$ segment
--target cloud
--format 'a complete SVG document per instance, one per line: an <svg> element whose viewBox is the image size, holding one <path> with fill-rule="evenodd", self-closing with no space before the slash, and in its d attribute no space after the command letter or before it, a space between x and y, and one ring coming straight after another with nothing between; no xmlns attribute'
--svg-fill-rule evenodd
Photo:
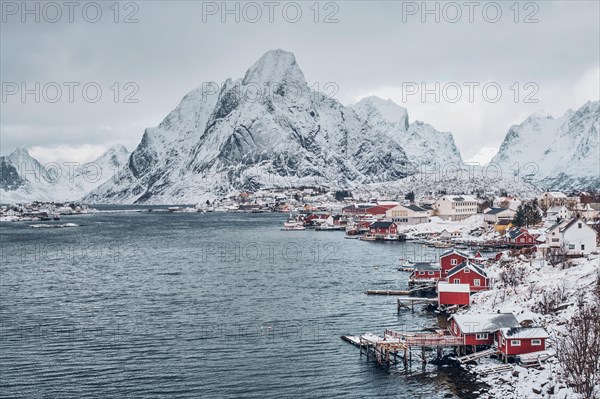
<svg viewBox="0 0 600 399"><path fill-rule="evenodd" d="M109 149L112 145L108 144L94 145L82 145L76 146L64 144L53 146L34 146L29 149L30 155L42 164L45 164L51 162L60 162L64 161L81 163L81 164L92 161L96 159Z"/></svg>
<svg viewBox="0 0 600 399"><path fill-rule="evenodd" d="M476 163L480 165L484 165L488 164L498 151L499 147L482 147L476 154L470 158L465 161L471 163Z"/></svg>
<svg viewBox="0 0 600 399"><path fill-rule="evenodd" d="M598 65L586 71L576 83L574 87L574 95L577 102L582 104L590 100L598 100L600 97L600 65Z"/></svg>

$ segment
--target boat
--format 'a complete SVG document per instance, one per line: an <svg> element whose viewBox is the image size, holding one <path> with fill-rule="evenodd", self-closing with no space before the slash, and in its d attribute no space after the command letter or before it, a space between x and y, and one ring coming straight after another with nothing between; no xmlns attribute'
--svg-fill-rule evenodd
<svg viewBox="0 0 600 399"><path fill-rule="evenodd" d="M400 259L400 264L397 269L398 271L402 271L411 272L415 270L415 263L407 259L401 258Z"/></svg>
<svg viewBox="0 0 600 399"><path fill-rule="evenodd" d="M284 226L283 231L299 231L306 230L306 228L301 224L297 224L293 226Z"/></svg>
<svg viewBox="0 0 600 399"><path fill-rule="evenodd" d="M385 241L399 241L399 236L395 234L389 234L383 237L384 242Z"/></svg>
<svg viewBox="0 0 600 399"><path fill-rule="evenodd" d="M53 220L57 221L60 220L60 215L57 213L56 212L53 216Z"/></svg>
<svg viewBox="0 0 600 399"><path fill-rule="evenodd" d="M360 240L365 241L376 241L376 236L368 233L361 236L360 235Z"/></svg>
<svg viewBox="0 0 600 399"><path fill-rule="evenodd" d="M339 226L324 224L321 225L316 227L315 230L316 231L338 231L342 229Z"/></svg>

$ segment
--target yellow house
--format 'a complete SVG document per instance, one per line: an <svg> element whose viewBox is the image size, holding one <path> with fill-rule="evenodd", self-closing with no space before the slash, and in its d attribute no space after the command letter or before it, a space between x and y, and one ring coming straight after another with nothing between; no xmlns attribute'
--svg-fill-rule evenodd
<svg viewBox="0 0 600 399"><path fill-rule="evenodd" d="M494 230L502 235L504 235L505 231L510 228L513 227L512 221L508 220L500 220L494 224Z"/></svg>

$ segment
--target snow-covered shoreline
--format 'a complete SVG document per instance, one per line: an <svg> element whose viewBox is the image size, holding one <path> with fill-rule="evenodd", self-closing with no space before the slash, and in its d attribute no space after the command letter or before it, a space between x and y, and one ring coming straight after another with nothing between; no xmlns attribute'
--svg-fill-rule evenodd
<svg viewBox="0 0 600 399"><path fill-rule="evenodd" d="M520 322L527 321L533 325L545 328L550 337L547 350L555 355L559 339L565 332L577 309L577 299L582 295L585 302L592 300L592 288L597 282L597 278L600 267L600 255L594 254L588 258L572 259L563 264L552 266L539 255L534 259L521 258L495 263L488 268L488 274L497 281L491 290L478 293L472 299L472 304L466 313L481 313L512 312ZM538 368L524 368L516 365L513 370L486 376L482 369L486 366L501 364L499 359L486 359L479 361L477 366L465 366L469 371L477 374L482 381L489 384L488 398L575 398L579 397L566 382L565 371L556 356L552 356ZM522 273L522 282L515 286L506 286L499 282L499 272L508 265L518 268ZM544 294L559 292L561 302L557 309L546 313L541 310L541 304L545 301Z"/></svg>

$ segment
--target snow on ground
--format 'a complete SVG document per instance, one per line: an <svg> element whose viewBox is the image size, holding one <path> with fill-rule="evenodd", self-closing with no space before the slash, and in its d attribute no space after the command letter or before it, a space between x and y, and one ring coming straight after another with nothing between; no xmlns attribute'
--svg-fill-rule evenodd
<svg viewBox="0 0 600 399"><path fill-rule="evenodd" d="M495 280L494 289L476 294L473 298L474 303L467 313L513 312L520 322L530 320L534 326L544 327L550 336L547 345L547 350L554 354L558 338L563 334L575 312L577 299L583 294L585 300L590 299L592 288L596 281L600 268L600 255L596 254L586 258L569 260L570 267L552 266L539 256L535 259L529 260L523 258L515 259L512 265L522 271L523 282L515 287L504 287L499 281L498 277L502 267L500 263L496 263L489 267L489 275ZM488 393L490 398L518 399L525 398L577 398L576 394L567 385L564 380L564 372L556 357L552 357L543 364L543 369L531 368L527 369L517 366L511 371L480 377L492 387ZM558 291L564 299L559 310L550 314L541 314L539 305L543 300L543 295ZM499 360L485 359L472 369L475 373L487 365L501 364Z"/></svg>
<svg viewBox="0 0 600 399"><path fill-rule="evenodd" d="M478 236L468 236L468 233L482 228L484 224L483 219L483 214L477 214L460 221L450 221L444 220L436 216L430 217L430 222L413 225L400 226L398 231L401 233L407 234L408 237L413 238L418 235L431 234L438 234L445 230L451 232L459 230L462 232L462 237L463 239L467 238L471 240L478 240L482 238Z"/></svg>

